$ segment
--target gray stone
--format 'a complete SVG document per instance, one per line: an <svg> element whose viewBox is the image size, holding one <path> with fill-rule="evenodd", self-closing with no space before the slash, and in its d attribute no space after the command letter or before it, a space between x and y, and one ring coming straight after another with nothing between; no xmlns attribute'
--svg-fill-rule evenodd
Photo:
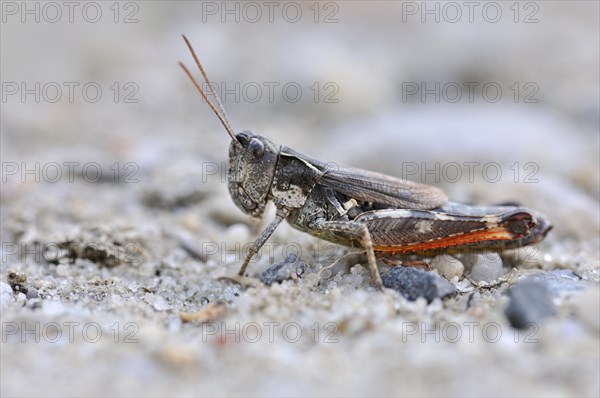
<svg viewBox="0 0 600 398"><path fill-rule="evenodd" d="M442 278L434 274L419 269L407 267L395 267L382 276L383 286L396 290L409 300L414 302L418 297L423 297L429 302L438 297L441 298L455 293L456 289L453 284Z"/></svg>
<svg viewBox="0 0 600 398"><path fill-rule="evenodd" d="M32 287L29 287L26 294L26 298L29 299L34 299L39 298L39 295L36 289Z"/></svg>
<svg viewBox="0 0 600 398"><path fill-rule="evenodd" d="M552 270L538 274L524 276L521 281L530 281L543 283L553 296L558 296L561 292L568 291L572 292L584 290L589 284L581 280L581 278L569 270L563 269L558 269L556 270Z"/></svg>
<svg viewBox="0 0 600 398"><path fill-rule="evenodd" d="M553 303L550 291L544 283L537 281L521 281L508 290L508 295L511 301L505 310L505 314L513 327L521 329L525 328L532 323L538 323L544 319L555 315L556 311L555 307Z"/></svg>
<svg viewBox="0 0 600 398"><path fill-rule="evenodd" d="M293 278L293 274L299 277L303 274L306 266L306 264L294 254L292 253L283 261L272 266L261 274L260 279L264 284L269 286L276 282L280 283L285 280Z"/></svg>
<svg viewBox="0 0 600 398"><path fill-rule="evenodd" d="M478 282L491 282L501 277L504 273L502 260L498 254L494 253L487 253L476 256L478 257L471 271L471 275L472 279Z"/></svg>

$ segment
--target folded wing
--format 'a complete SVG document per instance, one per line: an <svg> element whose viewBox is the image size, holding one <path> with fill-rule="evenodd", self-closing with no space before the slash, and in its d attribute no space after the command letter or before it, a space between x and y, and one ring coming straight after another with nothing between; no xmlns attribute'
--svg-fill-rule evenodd
<svg viewBox="0 0 600 398"><path fill-rule="evenodd" d="M327 170L318 182L322 185L331 188L343 194L359 201L380 203L401 208L421 210L433 209L444 205L448 200L447 196L441 189L431 186L397 178L378 173L360 169L345 168L334 170Z"/></svg>

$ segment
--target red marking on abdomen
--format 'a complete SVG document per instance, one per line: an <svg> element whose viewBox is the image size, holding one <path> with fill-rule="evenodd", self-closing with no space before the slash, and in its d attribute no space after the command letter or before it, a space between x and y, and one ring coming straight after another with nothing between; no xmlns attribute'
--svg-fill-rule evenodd
<svg viewBox="0 0 600 398"><path fill-rule="evenodd" d="M494 227L488 229L464 233L464 234L437 239L432 241L401 246L378 246L374 245L374 251L379 252L385 252L390 254L409 253L420 252L457 246L471 243L475 243L485 241L512 240L520 237L512 234L506 228L500 227Z"/></svg>

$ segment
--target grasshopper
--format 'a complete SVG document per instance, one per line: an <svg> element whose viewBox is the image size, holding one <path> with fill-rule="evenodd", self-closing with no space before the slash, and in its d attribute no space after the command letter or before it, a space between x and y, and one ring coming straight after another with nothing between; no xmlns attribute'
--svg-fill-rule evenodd
<svg viewBox="0 0 600 398"><path fill-rule="evenodd" d="M188 39L182 36L208 86L208 91L216 101L218 110L183 63L179 64L217 117L231 138L228 168L228 190L235 205L245 213L254 217L261 217L268 202L272 201L276 207L275 219L266 227L252 245L239 271L239 275L243 276L251 259L260 249L284 219L294 228L325 240L351 247L358 246L365 249L372 280L380 290L383 286L376 262L376 255L457 253L471 250L482 251L501 251L540 242L552 227L547 218L538 212L518 206L473 206L450 202L444 192L439 188L361 169L333 168L329 164L309 157L285 146L278 146L265 136L247 130L235 134L228 120L224 107L212 87L205 71Z"/></svg>

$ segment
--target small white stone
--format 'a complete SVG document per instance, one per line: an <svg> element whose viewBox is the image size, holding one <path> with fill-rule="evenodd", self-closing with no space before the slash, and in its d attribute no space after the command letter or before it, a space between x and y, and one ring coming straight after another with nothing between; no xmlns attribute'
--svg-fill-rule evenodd
<svg viewBox="0 0 600 398"><path fill-rule="evenodd" d="M471 274L472 279L478 282L491 282L501 277L504 273L502 261L499 255L495 253L486 253L478 256L477 260L472 269Z"/></svg>
<svg viewBox="0 0 600 398"><path fill-rule="evenodd" d="M1 303L5 303L13 301L13 292L11 287L7 283L1 282L0 283L0 301Z"/></svg>
<svg viewBox="0 0 600 398"><path fill-rule="evenodd" d="M332 271L329 269L324 269L320 272L319 276L323 279L327 279L331 277L332 275Z"/></svg>
<svg viewBox="0 0 600 398"><path fill-rule="evenodd" d="M128 287L130 291L134 292L134 293L138 291L139 287L136 281L132 281L132 282L128 284Z"/></svg>
<svg viewBox="0 0 600 398"><path fill-rule="evenodd" d="M460 278L464 272L464 267L462 263L457 259L449 255L441 255L434 258L430 264L431 268L436 269L440 274L449 279L456 277Z"/></svg>
<svg viewBox="0 0 600 398"><path fill-rule="evenodd" d="M9 284L8 284L4 282L0 282L0 293L7 293L12 295L13 292L12 289Z"/></svg>
<svg viewBox="0 0 600 398"><path fill-rule="evenodd" d="M362 265L358 264L354 266L353 266L350 271L351 271L351 274L362 274L364 270L364 268Z"/></svg>
<svg viewBox="0 0 600 398"><path fill-rule="evenodd" d="M167 302L163 297L159 295L155 295L153 304L154 308L158 311L164 311L170 309L170 305Z"/></svg>

